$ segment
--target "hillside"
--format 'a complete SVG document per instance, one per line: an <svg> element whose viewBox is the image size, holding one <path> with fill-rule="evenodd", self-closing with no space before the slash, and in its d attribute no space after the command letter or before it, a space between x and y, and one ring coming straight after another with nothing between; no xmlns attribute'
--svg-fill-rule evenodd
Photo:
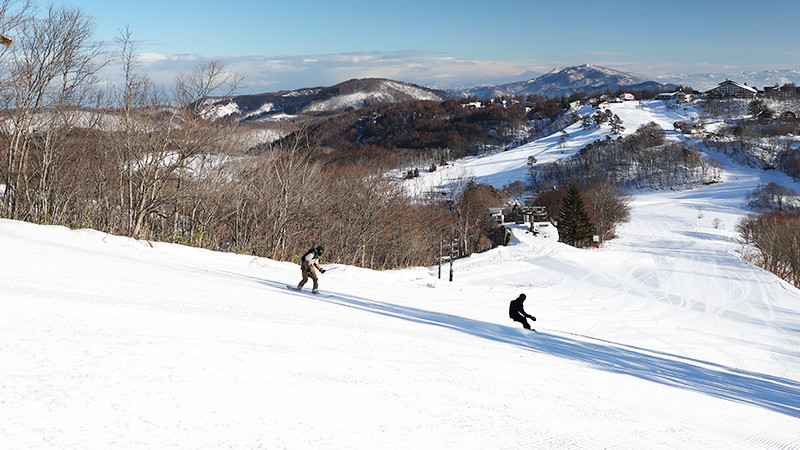
<svg viewBox="0 0 800 450"><path fill-rule="evenodd" d="M797 448L800 436L800 290L740 260L733 225L747 211L743 197L758 181L773 180L799 188L778 174L741 167L720 155L726 182L693 190L637 193L631 219L603 249L581 251L557 242L552 233L535 237L516 225L511 245L455 261L453 283L437 278L437 267L376 271L325 263L320 287L332 297L317 297L284 288L300 280L297 264L112 236L103 233L0 220L0 301L3 313L0 317L0 435L6 448L375 448L379 449L592 448ZM552 136L508 152L459 161L454 171L471 171L492 183L518 178L528 154L544 160L564 156L593 136L572 129L565 149ZM693 110L668 110L658 101L638 108L631 102L612 106L630 131L646 121L668 122ZM527 294L526 310L537 318L534 334L507 319L508 302L522 292Z"/></svg>
<svg viewBox="0 0 800 450"><path fill-rule="evenodd" d="M379 166L393 168L400 166L411 160L428 160L438 162L443 155L454 159L465 155L478 153L483 149L503 146L527 133L528 122L522 105L489 105L478 108L471 108L463 101L454 100L445 102L415 101L387 104L338 115L315 123L308 128L308 139L311 147L317 150L321 159L342 165Z"/></svg>
<svg viewBox="0 0 800 450"><path fill-rule="evenodd" d="M283 115L312 114L337 112L351 110L388 103L404 102L414 100L425 100L442 101L452 98L451 94L402 82L384 79L354 79L328 87L320 87L260 94L235 96L230 98L210 98L204 102L207 117L216 120L246 121Z"/></svg>
<svg viewBox="0 0 800 450"><path fill-rule="evenodd" d="M422 171L419 178L405 182L405 187L412 192L438 191L455 180L466 177L471 177L499 188L518 180L525 180L528 172L527 162L529 157L535 157L538 163L545 163L572 155L591 142L604 139L611 134L609 126L605 125L598 128L584 129L579 121L564 129L570 137L560 144L561 132L509 150L465 158L454 162L447 166L439 167L436 172L430 173ZM678 140L678 134L672 130L675 121L691 121L699 117L699 111L686 107L678 109L666 107L664 101L651 101L641 104L637 102L627 102L611 104L608 108L622 120L625 128L623 135L633 133L640 126L652 120L666 130L668 138ZM581 116L592 114L593 110L587 107L576 113Z"/></svg>

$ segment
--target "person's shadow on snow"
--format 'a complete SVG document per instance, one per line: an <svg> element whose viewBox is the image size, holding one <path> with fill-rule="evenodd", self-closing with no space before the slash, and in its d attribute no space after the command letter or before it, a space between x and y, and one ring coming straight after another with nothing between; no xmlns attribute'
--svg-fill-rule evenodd
<svg viewBox="0 0 800 450"><path fill-rule="evenodd" d="M548 354L582 362L601 370L630 376L674 387L693 391L724 399L758 406L795 417L800 417L800 383L793 380L757 373L753 373L708 362L568 333L534 332L520 329L512 323L507 326L441 313L386 303L345 294L331 292L332 297L320 300L356 309L428 325L443 327L483 338L505 343L529 350Z"/></svg>

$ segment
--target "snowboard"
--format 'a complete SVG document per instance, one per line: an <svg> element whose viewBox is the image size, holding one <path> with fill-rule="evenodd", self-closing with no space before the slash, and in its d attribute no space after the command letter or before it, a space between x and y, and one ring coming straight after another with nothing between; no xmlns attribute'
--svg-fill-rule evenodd
<svg viewBox="0 0 800 450"><path fill-rule="evenodd" d="M308 294L322 297L329 298L333 296L330 294L320 293L314 294L312 291L303 289L298 291L296 286L288 285L286 285L286 288L292 291L293 291L306 294Z"/></svg>

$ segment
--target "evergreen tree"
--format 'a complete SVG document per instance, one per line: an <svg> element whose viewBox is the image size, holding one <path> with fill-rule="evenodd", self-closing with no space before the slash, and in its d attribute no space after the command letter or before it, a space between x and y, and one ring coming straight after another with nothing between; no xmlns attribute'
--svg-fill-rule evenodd
<svg viewBox="0 0 800 450"><path fill-rule="evenodd" d="M586 115L581 118L581 125L584 130L588 130L592 128L593 124L591 115Z"/></svg>
<svg viewBox="0 0 800 450"><path fill-rule="evenodd" d="M580 190L575 184L571 184L561 204L558 216L558 225L559 239L563 242L573 246L577 246L586 242L591 239L594 233L594 227L588 214L585 209Z"/></svg>
<svg viewBox="0 0 800 450"><path fill-rule="evenodd" d="M616 134L619 136L625 128L622 123L622 120L615 114L610 118L609 123L610 124L612 133Z"/></svg>
<svg viewBox="0 0 800 450"><path fill-rule="evenodd" d="M769 109L764 101L760 99L757 99L750 102L748 106L748 111L753 117L757 116L762 113L769 111Z"/></svg>

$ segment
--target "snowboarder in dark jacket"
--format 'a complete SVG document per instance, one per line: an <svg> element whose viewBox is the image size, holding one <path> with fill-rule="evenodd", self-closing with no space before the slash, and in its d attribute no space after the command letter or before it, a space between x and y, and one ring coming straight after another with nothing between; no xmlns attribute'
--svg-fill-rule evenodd
<svg viewBox="0 0 800 450"><path fill-rule="evenodd" d="M530 318L531 320L536 321L535 317L525 312L523 308L523 303L527 296L523 293L518 296L518 298L510 302L509 309L509 316L513 321L521 323L525 329L532 329L526 318Z"/></svg>
<svg viewBox="0 0 800 450"><path fill-rule="evenodd" d="M313 281L313 287L312 291L314 294L318 294L318 279L314 269L318 269L322 274L326 271L319 266L319 259L324 251L324 245L319 245L308 250L301 258L301 263L302 279L298 285L296 290L301 290L310 277Z"/></svg>

